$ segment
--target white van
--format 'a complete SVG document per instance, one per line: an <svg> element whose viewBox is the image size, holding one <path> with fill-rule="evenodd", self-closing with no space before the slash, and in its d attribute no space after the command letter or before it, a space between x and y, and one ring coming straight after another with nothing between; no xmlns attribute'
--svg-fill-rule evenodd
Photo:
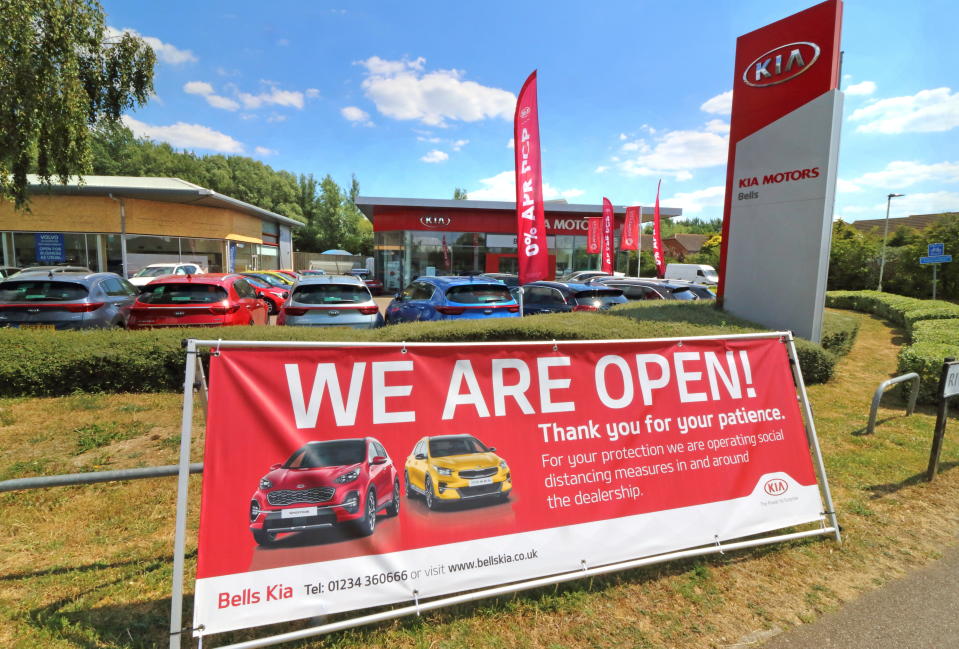
<svg viewBox="0 0 959 649"><path fill-rule="evenodd" d="M666 265L665 279L679 280L705 284L718 284L718 275L715 269L711 265L670 263Z"/></svg>

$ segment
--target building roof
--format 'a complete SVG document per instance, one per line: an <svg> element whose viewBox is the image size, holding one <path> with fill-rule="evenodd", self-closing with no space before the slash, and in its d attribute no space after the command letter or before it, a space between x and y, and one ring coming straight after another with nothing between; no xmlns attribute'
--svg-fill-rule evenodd
<svg viewBox="0 0 959 649"><path fill-rule="evenodd" d="M685 249L688 253L694 253L699 251L707 240L712 236L710 235L687 233L676 233L667 240L673 240Z"/></svg>
<svg viewBox="0 0 959 649"><path fill-rule="evenodd" d="M889 218L889 231L893 232L901 227L905 227L918 230L922 230L944 219L951 218L959 218L959 212L917 215L912 215L907 217ZM882 230L885 226L885 218L878 219L858 220L850 223L850 225L863 232L868 232L877 229Z"/></svg>
<svg viewBox="0 0 959 649"><path fill-rule="evenodd" d="M356 204L372 223L374 207L414 207L451 210L498 210L515 212L516 204L511 201L487 201L444 199L425 199L366 197L357 197ZM571 204L549 201L544 201L544 210L548 213L573 213L577 214L590 213L601 214L603 205ZM661 207L660 212L662 217L671 218L682 215L682 208ZM642 206L642 216L653 216L653 206ZM614 206L614 213L625 215L625 206Z"/></svg>
<svg viewBox="0 0 959 649"><path fill-rule="evenodd" d="M48 185L41 182L37 176L31 174L28 178L31 195L51 194L55 195L106 196L188 204L235 210L265 220L288 226L302 226L301 222L177 178L154 177L106 176L83 176L82 180L74 176L65 184L54 182Z"/></svg>

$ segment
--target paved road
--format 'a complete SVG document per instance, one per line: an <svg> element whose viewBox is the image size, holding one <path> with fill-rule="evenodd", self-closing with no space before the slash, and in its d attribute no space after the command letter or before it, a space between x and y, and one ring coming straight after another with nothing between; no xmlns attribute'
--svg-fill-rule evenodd
<svg viewBox="0 0 959 649"><path fill-rule="evenodd" d="M795 628L762 645L763 649L940 649L959 648L959 617L956 613L959 606L959 546L948 550L941 560L865 595L814 623Z"/></svg>

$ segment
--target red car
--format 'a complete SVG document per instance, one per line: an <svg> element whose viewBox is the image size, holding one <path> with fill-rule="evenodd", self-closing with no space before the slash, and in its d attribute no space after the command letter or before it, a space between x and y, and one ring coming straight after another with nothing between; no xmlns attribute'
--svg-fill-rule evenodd
<svg viewBox="0 0 959 649"><path fill-rule="evenodd" d="M208 274L168 276L155 280L144 287L131 309L127 328L136 329L162 327L256 325L266 325L268 320L268 307L263 299L258 298L254 290L244 277L236 274Z"/></svg>
<svg viewBox="0 0 959 649"><path fill-rule="evenodd" d="M250 529L256 542L262 546L273 545L281 534L324 528L342 524L351 525L360 535L367 536L375 531L377 512L383 509L388 516L397 516L400 505L400 485L397 471L382 444L374 438L359 438L309 442L292 454L285 463L272 465L269 472L261 478L250 504Z"/></svg>
<svg viewBox="0 0 959 649"><path fill-rule="evenodd" d="M383 291L383 282L375 278L369 270L364 268L360 268L356 269L351 269L348 273L361 278L369 289L372 294L377 295L381 294Z"/></svg>
<svg viewBox="0 0 959 649"><path fill-rule="evenodd" d="M281 307L289 295L289 291L283 288L271 285L265 281L256 277L249 275L244 275L247 281L253 288L257 296L266 301L270 315L278 314Z"/></svg>

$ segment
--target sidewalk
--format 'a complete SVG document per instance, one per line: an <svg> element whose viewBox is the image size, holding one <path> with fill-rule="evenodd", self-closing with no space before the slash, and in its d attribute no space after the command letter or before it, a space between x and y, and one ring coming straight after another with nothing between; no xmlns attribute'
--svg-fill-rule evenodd
<svg viewBox="0 0 959 649"><path fill-rule="evenodd" d="M940 560L865 595L814 623L795 628L762 645L762 649L940 649L959 648L959 617L956 613L959 606L959 546L948 549Z"/></svg>

